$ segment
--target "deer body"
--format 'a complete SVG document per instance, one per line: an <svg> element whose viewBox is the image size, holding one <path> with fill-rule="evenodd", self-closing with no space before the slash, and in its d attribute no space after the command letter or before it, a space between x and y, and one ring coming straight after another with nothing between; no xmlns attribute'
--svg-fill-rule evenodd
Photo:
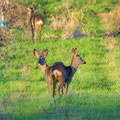
<svg viewBox="0 0 120 120"><path fill-rule="evenodd" d="M75 69L71 66L65 66L62 62L58 62L54 64L52 68L52 72L53 84L53 97L54 97L56 93L55 89L56 91L56 83L59 82L58 91L59 96L60 95L60 91L61 89L61 94L63 94L63 87L66 94L68 90L68 86L71 81L73 76L76 71L76 69Z"/></svg>
<svg viewBox="0 0 120 120"><path fill-rule="evenodd" d="M40 68L45 77L46 82L47 82L49 93L49 97L51 97L51 86L53 83L51 72L52 66L48 66L46 63L45 66L43 66L39 65Z"/></svg>
<svg viewBox="0 0 120 120"><path fill-rule="evenodd" d="M57 88L56 87L56 83L59 82L58 91L59 96L61 91L61 94L63 94L63 87L65 91L66 94L68 91L68 86L72 79L72 78L76 71L80 63L81 64L86 64L86 63L82 58L81 59L79 55L77 55L77 49L73 49L72 52L73 50L73 56L72 61L70 66L66 66L61 62L57 62L52 65L54 66L48 66L45 61L46 55L47 57L48 52L47 50L42 52L41 55L39 51L35 50L34 49L34 53L38 60L38 64L42 72L45 76L45 80L46 79L49 91L49 95L51 98L51 85L53 85L53 97L55 96Z"/></svg>
<svg viewBox="0 0 120 120"><path fill-rule="evenodd" d="M43 26L44 20L42 16L40 15L34 15L34 12L35 8L33 7L29 8L28 6L28 20L32 30L32 38L33 42L35 40L37 43L37 33L39 28L39 42L41 38L41 31Z"/></svg>

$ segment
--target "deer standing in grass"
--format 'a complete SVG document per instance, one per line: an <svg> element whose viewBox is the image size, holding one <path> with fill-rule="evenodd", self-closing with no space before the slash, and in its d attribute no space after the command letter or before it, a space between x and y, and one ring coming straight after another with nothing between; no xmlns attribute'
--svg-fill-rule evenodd
<svg viewBox="0 0 120 120"><path fill-rule="evenodd" d="M38 64L42 72L45 76L45 80L46 79L49 91L49 97L51 97L51 85L53 85L53 97L55 96L57 88L56 87L56 83L59 82L58 91L59 96L61 91L61 94L63 94L63 87L65 91L66 94L68 92L68 88L69 84L71 81L73 76L78 68L79 65L82 64L86 64L86 62L78 55L77 48L74 49L72 49L73 56L72 59L70 66L66 66L61 62L57 62L52 65L54 66L48 66L45 61L45 59L48 53L48 50L42 51L42 53L41 53L35 49L34 50L34 54L37 58L38 62Z"/></svg>
<svg viewBox="0 0 120 120"><path fill-rule="evenodd" d="M41 31L43 26L44 20L42 16L40 15L38 15L34 14L35 7L34 4L31 8L27 6L28 12L28 17L29 23L31 27L32 31L32 39L34 43L34 39L37 43L37 34L39 28L39 41L40 43L41 35Z"/></svg>

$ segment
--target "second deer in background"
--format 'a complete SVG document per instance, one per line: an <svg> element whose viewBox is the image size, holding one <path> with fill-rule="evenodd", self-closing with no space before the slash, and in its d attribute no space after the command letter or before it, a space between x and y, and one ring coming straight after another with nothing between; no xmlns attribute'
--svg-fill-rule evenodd
<svg viewBox="0 0 120 120"><path fill-rule="evenodd" d="M35 6L34 4L32 7L28 7L27 5L28 13L28 20L32 30L32 39L34 43L34 39L37 43L37 33L39 29L39 41L40 43L41 35L41 31L43 26L44 20L42 16L40 15L38 15L34 14Z"/></svg>

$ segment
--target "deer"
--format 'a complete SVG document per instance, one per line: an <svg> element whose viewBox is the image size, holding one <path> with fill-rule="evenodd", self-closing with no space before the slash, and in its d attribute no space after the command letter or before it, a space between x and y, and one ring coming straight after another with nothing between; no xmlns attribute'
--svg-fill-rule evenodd
<svg viewBox="0 0 120 120"><path fill-rule="evenodd" d="M37 43L37 33L39 28L39 43L41 38L41 33L44 21L43 17L40 15L38 15L34 14L35 9L35 5L34 5L31 7L30 8L27 4L28 14L28 25L29 23L32 30L32 39L34 43L34 39Z"/></svg>
<svg viewBox="0 0 120 120"><path fill-rule="evenodd" d="M38 61L38 64L41 70L45 77L45 79L47 82L48 87L49 91L49 96L51 99L52 94L51 91L51 87L53 84L53 97L55 97L56 93L56 91L58 91L58 95L63 95L63 87L66 94L68 93L68 87L70 83L72 80L72 78L78 68L79 65L82 64L86 64L86 63L78 54L77 48L73 48L72 51L73 54L72 59L70 66L66 66L61 62L55 62L52 66L48 66L45 60L46 57L48 53L48 50L47 49L42 51L41 53L35 49L34 50L34 54L36 57ZM59 82L58 90L56 87L56 83Z"/></svg>

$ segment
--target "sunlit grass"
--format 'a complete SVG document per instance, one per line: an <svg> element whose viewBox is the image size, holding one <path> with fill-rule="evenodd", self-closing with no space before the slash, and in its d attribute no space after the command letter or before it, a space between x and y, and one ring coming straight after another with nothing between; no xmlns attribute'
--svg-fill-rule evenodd
<svg viewBox="0 0 120 120"><path fill-rule="evenodd" d="M67 119L74 120L120 120L120 71L120 37L110 38L96 36L105 31L100 23L100 19L95 12L108 12L108 8L113 9L113 5L117 5L117 2L109 1L111 4L107 7L108 3L105 1L96 0L96 1L90 0L92 1L75 0L74 4L77 8L77 10L83 9L83 19L81 20L84 24L84 30L93 36L89 37L73 39L66 39L64 40L50 37L45 39L44 35L47 34L48 36L53 34L60 36L62 31L56 31L51 28L47 26L44 26L42 32L42 40L38 43L33 44L31 39L23 39L22 35L24 31L17 29L12 30L15 37L10 41L5 42L5 46L0 47L0 72L3 72L0 75L0 120L17 120L15 119L22 120L69 120ZM78 54L86 61L87 65L80 65L73 78L71 83L70 83L68 95L58 96L58 95L53 99L52 97L50 100L46 81L44 76L41 71L37 63L37 60L33 53L33 49L37 49L41 51L44 49L48 49L48 56L46 57L46 61L49 66L56 62L63 62L66 66L70 65L72 57L72 48L78 48ZM44 8L48 9L51 13L63 3L64 5L64 0L61 0L54 2L51 0L47 0L48 4L46 6L46 1L42 1L38 8ZM58 11L62 14L67 11L60 10ZM45 19L45 23L49 21L46 17ZM29 0L29 4L32 4L33 1ZM70 4L74 1L68 0ZM57 15L57 11L53 16ZM68 13L69 13L73 10L69 10Z"/></svg>

